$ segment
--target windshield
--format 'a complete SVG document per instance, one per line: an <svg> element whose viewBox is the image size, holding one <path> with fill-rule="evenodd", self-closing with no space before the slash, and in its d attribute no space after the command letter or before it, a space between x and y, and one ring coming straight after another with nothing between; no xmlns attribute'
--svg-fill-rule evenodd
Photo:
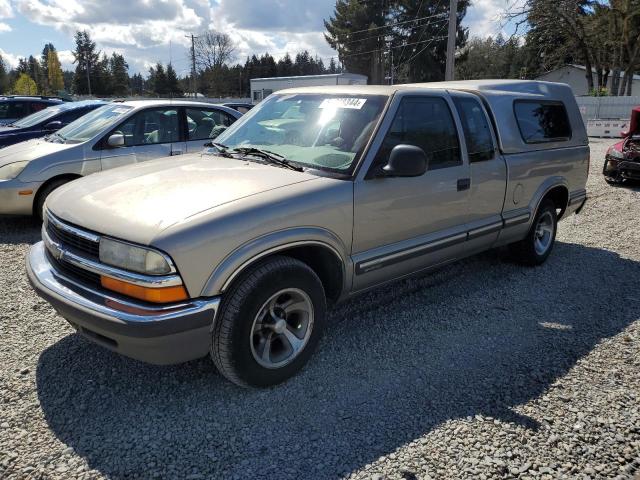
<svg viewBox="0 0 640 480"><path fill-rule="evenodd" d="M275 95L266 100L250 111L247 115L216 139L216 143L229 149L253 147L275 153L304 167L345 173L352 170L367 143L388 98L384 96L357 95L297 94Z"/></svg>
<svg viewBox="0 0 640 480"><path fill-rule="evenodd" d="M55 107L49 107L25 117L12 123L12 125L16 127L23 128L31 127L49 119L52 118L64 110L61 107L57 106Z"/></svg>
<svg viewBox="0 0 640 480"><path fill-rule="evenodd" d="M114 123L121 117L132 109L132 107L120 104L110 104L99 108L79 118L57 132L56 136L67 143L81 143L89 140L93 138L105 128Z"/></svg>

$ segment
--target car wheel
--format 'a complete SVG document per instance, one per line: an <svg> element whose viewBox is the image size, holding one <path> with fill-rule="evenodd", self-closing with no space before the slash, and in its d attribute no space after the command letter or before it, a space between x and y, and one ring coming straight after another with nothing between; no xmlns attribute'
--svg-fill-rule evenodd
<svg viewBox="0 0 640 480"><path fill-rule="evenodd" d="M619 185L623 183L625 181L620 177L615 177L605 176L605 181L610 185Z"/></svg>
<svg viewBox="0 0 640 480"><path fill-rule="evenodd" d="M519 263L530 266L536 266L542 264L548 257L552 251L555 240L557 229L557 216L556 207L553 201L547 199L542 202L529 231L524 239L510 245L511 254L513 259Z"/></svg>
<svg viewBox="0 0 640 480"><path fill-rule="evenodd" d="M280 383L290 378L304 366L314 351L324 328L326 312L326 299L322 283L314 271L305 263L289 257L277 256L261 262L241 277L227 293L214 323L211 341L211 356L218 370L228 379L241 386L266 387Z"/></svg>
<svg viewBox="0 0 640 480"><path fill-rule="evenodd" d="M44 205L47 198L54 190L67 183L71 180L67 179L59 179L51 182L43 187L38 193L35 201L33 213L42 221L44 213Z"/></svg>

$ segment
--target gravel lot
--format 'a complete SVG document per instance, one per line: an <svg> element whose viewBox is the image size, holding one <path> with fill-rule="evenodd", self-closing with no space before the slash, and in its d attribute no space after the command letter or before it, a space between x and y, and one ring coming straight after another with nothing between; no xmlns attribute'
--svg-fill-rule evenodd
<svg viewBox="0 0 640 480"><path fill-rule="evenodd" d="M555 250L545 266L528 270L504 261L500 252L488 252L422 278L405 281L368 294L332 310L328 331L309 367L288 383L270 390L254 391L237 388L217 374L208 358L175 367L154 367L123 358L83 340L44 302L35 296L24 276L23 258L30 244L39 240L39 226L27 219L0 219L0 478L119 478L365 478L388 479L468 478L640 478L640 187L608 187L600 174L604 152L611 140L592 140L591 200L582 214L562 221Z"/></svg>

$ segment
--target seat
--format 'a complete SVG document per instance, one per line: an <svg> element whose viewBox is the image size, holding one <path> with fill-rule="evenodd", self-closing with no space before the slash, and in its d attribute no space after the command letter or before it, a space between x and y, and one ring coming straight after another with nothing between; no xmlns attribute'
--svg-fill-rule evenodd
<svg viewBox="0 0 640 480"><path fill-rule="evenodd" d="M209 117L203 117L190 138L194 140L205 139L209 139L213 130L216 126L214 120Z"/></svg>

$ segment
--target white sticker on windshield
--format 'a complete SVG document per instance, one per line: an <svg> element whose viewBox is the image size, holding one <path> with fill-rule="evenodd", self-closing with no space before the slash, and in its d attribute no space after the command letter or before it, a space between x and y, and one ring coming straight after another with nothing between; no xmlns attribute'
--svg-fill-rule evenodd
<svg viewBox="0 0 640 480"><path fill-rule="evenodd" d="M327 98L317 107L321 109L328 108L357 109L361 109L365 103L367 99L357 98Z"/></svg>

